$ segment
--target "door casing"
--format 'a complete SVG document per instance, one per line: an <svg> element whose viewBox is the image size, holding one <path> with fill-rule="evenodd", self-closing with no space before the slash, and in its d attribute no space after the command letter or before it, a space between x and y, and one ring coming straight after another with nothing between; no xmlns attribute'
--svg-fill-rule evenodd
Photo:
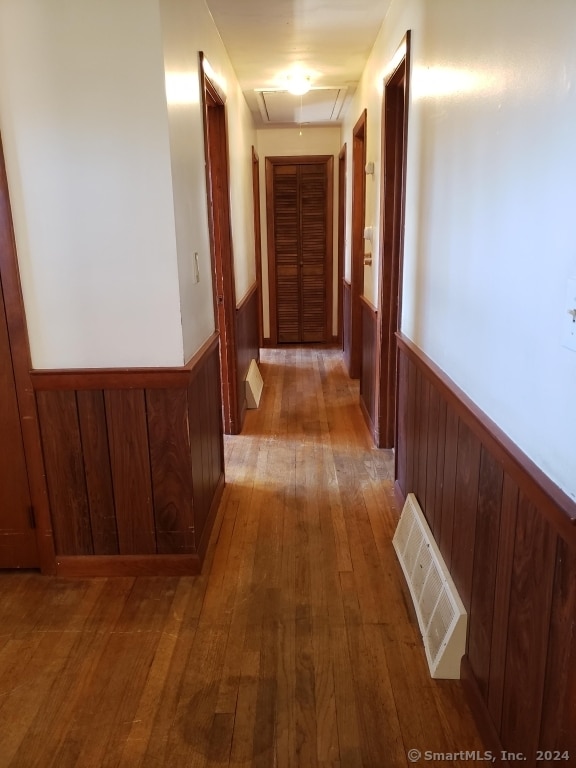
<svg viewBox="0 0 576 768"><path fill-rule="evenodd" d="M214 310L215 324L220 336L220 368L224 433L237 434L241 429L236 343L236 309L235 280L230 210L228 145L225 106L225 95L207 75L204 53L199 53L200 64L201 92L203 111L206 170L207 202L212 268Z"/></svg>
<svg viewBox="0 0 576 768"><path fill-rule="evenodd" d="M364 289L364 240L366 184L365 170L366 162L366 133L367 111L364 109L353 130L352 167L352 222L351 245L351 299L349 376L355 379L360 377L362 361L362 307L361 302Z"/></svg>
<svg viewBox="0 0 576 768"><path fill-rule="evenodd" d="M0 136L0 271L7 330L24 453L31 506L30 522L35 524L37 559L36 567L40 567L44 574L54 574L56 569L54 546L36 403L30 375L32 369L23 298L20 282L5 163L2 142Z"/></svg>
<svg viewBox="0 0 576 768"><path fill-rule="evenodd" d="M400 330L405 216L405 184L406 180L411 34L408 30L395 58L400 61L385 81L382 111L382 145L383 171L381 175L381 216L379 302L377 341L376 432L376 441L379 448L395 448L397 426L396 428L398 388L398 377L396 333Z"/></svg>

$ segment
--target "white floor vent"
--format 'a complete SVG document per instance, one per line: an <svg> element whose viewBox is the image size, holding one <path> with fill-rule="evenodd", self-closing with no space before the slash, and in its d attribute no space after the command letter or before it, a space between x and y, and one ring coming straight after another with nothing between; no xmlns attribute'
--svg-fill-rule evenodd
<svg viewBox="0 0 576 768"><path fill-rule="evenodd" d="M465 652L467 621L467 614L414 494L408 494L393 540L393 545L396 551L412 597L423 639L431 677L444 679L459 679L461 658Z"/></svg>
<svg viewBox="0 0 576 768"><path fill-rule="evenodd" d="M246 389L246 398L247 408L252 409L258 408L260 402L263 386L263 380L257 365L256 360L252 359L245 381Z"/></svg>

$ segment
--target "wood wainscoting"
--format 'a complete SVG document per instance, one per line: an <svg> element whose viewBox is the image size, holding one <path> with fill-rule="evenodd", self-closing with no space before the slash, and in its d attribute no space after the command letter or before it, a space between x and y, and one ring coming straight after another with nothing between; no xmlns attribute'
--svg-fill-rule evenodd
<svg viewBox="0 0 576 768"><path fill-rule="evenodd" d="M397 494L400 500L410 492L416 493L469 615L467 650L461 668L479 723L495 748L524 754L526 767L558 764L546 758L545 752L557 750L570 757L565 765L576 761L576 523L576 504L546 477L415 345L399 334L399 387L398 442L396 461Z"/></svg>
<svg viewBox="0 0 576 768"><path fill-rule="evenodd" d="M78 576L107 575L175 575L199 573L224 483L224 470L218 336L215 332L185 368L157 369L32 371L32 381L36 394L55 545L57 574Z"/></svg>
<svg viewBox="0 0 576 768"><path fill-rule="evenodd" d="M376 401L376 387L377 327L377 310L363 295L360 300L362 316L362 352L360 376L360 406L369 430L376 445L378 445Z"/></svg>
<svg viewBox="0 0 576 768"><path fill-rule="evenodd" d="M259 300L258 283L255 283L237 307L236 314L236 337L238 405L239 409L238 422L241 432L246 412L246 403L245 380L252 358L259 362Z"/></svg>

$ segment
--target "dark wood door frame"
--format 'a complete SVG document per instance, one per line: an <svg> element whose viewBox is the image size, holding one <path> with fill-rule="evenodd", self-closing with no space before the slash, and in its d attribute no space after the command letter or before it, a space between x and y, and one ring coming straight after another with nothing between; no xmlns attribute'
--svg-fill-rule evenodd
<svg viewBox="0 0 576 768"><path fill-rule="evenodd" d="M364 289L364 237L366 182L365 174L366 158L366 131L367 113L365 109L353 129L352 174L352 221L351 244L351 307L350 330L350 361L349 374L351 378L359 378L361 373L362 355L362 307L361 300Z"/></svg>
<svg viewBox="0 0 576 768"><path fill-rule="evenodd" d="M326 343L330 343L332 338L333 276L333 222L334 188L333 172L334 160L333 155L321 155L319 156L284 156L266 157L266 214L268 261L270 342L271 347L278 346L278 338L276 318L277 299L276 294L276 272L274 240L273 170L275 165L314 165L324 163L327 169L327 182L326 195L327 199L326 216L326 254L325 269L326 301L325 305L326 317Z"/></svg>
<svg viewBox="0 0 576 768"><path fill-rule="evenodd" d="M260 204L260 167L259 158L253 146L252 147L252 171L253 193L254 221L255 253L255 262L258 297L258 323L259 345L261 349L264 343L263 334L263 309L262 286L262 266L261 243L261 227Z"/></svg>
<svg viewBox="0 0 576 768"><path fill-rule="evenodd" d="M345 143L339 153L338 162L338 249L338 296L337 319L337 340L340 345L343 345L343 292L344 268L345 246L346 210L346 177L347 147Z"/></svg>
<svg viewBox="0 0 576 768"><path fill-rule="evenodd" d="M382 148L383 168L381 176L381 218L382 226L380 252L379 306L377 346L377 443L380 448L394 448L396 441L396 423L398 388L397 375L397 354L396 334L400 328L405 214L405 182L406 178L410 64L410 31L408 31L399 49L400 62L385 81L382 112Z"/></svg>
<svg viewBox="0 0 576 768"><path fill-rule="evenodd" d="M230 211L228 146L225 107L225 96L218 87L207 75L204 55L200 52L200 72L204 127L208 216L212 265L214 309L216 327L220 335L220 366L224 432L228 434L236 434L241 430L237 373L236 330L235 318L236 312L235 280Z"/></svg>
<svg viewBox="0 0 576 768"><path fill-rule="evenodd" d="M20 419L30 494L36 531L40 567L43 573L54 574L56 569L54 545L44 467L36 402L30 375L32 367L23 300L20 282L3 149L0 136L0 270L9 340Z"/></svg>

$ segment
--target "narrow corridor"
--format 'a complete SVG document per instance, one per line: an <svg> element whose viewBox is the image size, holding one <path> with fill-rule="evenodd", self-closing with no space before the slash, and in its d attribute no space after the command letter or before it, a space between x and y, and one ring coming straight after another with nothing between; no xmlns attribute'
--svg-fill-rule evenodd
<svg viewBox="0 0 576 768"><path fill-rule="evenodd" d="M338 350L290 348L263 351L261 367L265 385L260 409L249 411L243 435L225 438L227 484L203 572L199 577L65 580L13 572L1 575L0 610L0 768L95 767L189 768L196 766L404 767L410 765L445 765L445 760L424 759L424 752L451 753L483 749L457 682L430 680L416 624L407 603L391 541L397 515L393 493L393 455L373 449L358 404L358 384L347 377ZM411 763L406 755L410 749L421 750L422 760ZM451 765L471 765L471 761L450 760Z"/></svg>

